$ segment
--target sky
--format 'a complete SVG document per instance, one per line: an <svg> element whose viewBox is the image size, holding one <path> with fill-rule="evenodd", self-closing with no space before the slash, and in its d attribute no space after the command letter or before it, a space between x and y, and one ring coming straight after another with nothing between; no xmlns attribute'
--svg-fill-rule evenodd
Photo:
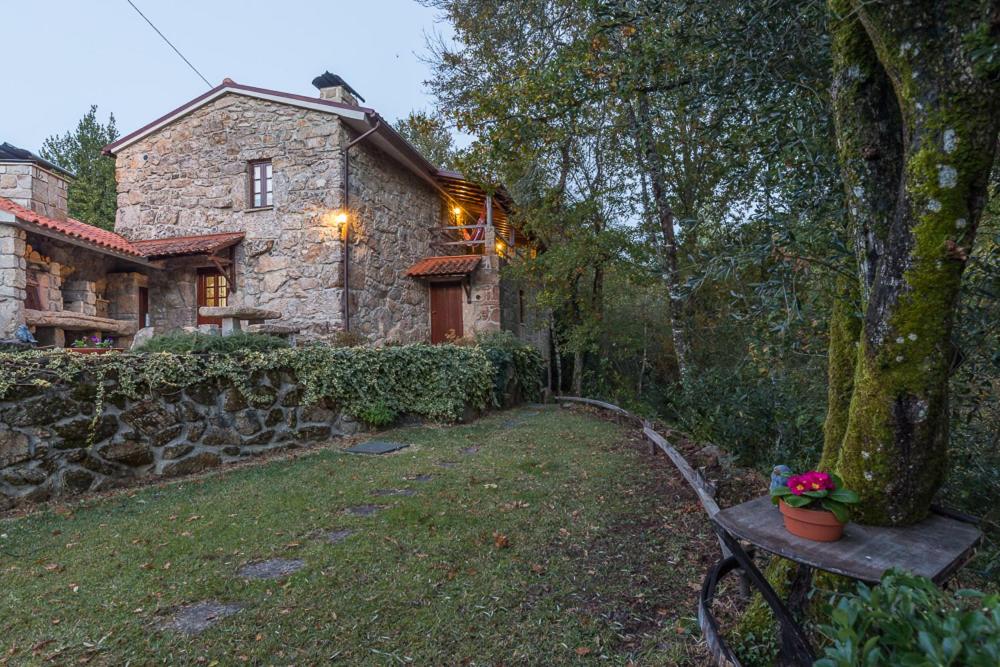
<svg viewBox="0 0 1000 667"><path fill-rule="evenodd" d="M429 109L434 105L423 84L431 72L419 56L426 51L426 35L449 34L446 24L435 23L436 13L412 0L266 0L132 0L214 86L227 77L241 83L305 95L319 95L310 81L327 70L343 77L382 116L393 121L416 109ZM208 87L124 0L0 0L0 13L3 17L4 86L0 98L0 140L37 152L46 137L72 130L91 105L97 105L101 122L113 111L120 134L127 134L204 92Z"/></svg>

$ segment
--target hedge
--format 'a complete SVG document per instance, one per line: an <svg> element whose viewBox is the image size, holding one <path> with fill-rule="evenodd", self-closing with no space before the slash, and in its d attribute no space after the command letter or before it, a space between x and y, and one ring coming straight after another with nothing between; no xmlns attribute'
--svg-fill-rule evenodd
<svg viewBox="0 0 1000 667"><path fill-rule="evenodd" d="M494 366L485 347L471 346L414 344L382 347L333 347L316 345L298 348L263 350L242 350L226 354L177 354L165 352L142 354L119 353L85 355L69 351L0 352L0 400L15 396L19 388L46 387L56 383L75 384L87 377L97 381L96 421L106 401L118 396L135 399L151 393L172 391L212 378L229 380L252 405L263 399L256 388L256 380L265 372L290 372L303 390L303 400L306 404L328 399L363 421L377 426L392 422L398 415L409 414L445 422L460 419L467 406L478 411L500 403L496 391L498 373L509 374L510 368ZM516 378L517 386L535 386L537 394L537 379Z"/></svg>

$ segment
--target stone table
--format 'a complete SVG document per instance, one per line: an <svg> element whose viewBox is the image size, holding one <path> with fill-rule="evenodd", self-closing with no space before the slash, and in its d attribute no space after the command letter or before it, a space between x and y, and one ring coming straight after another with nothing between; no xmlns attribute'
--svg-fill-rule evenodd
<svg viewBox="0 0 1000 667"><path fill-rule="evenodd" d="M246 321L251 324L259 323L268 320L281 319L282 312L252 307L240 306L226 306L222 307L202 306L199 310L199 314L204 317L220 317L222 322L222 336L228 336L241 330L241 321Z"/></svg>

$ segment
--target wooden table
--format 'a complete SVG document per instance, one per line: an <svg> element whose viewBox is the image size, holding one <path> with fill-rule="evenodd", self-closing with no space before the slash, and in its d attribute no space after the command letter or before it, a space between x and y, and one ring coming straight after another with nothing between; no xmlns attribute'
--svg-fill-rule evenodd
<svg viewBox="0 0 1000 667"><path fill-rule="evenodd" d="M927 519L910 526L894 528L848 524L841 540L830 543L815 542L794 536L785 530L780 512L771 502L770 497L764 496L718 512L712 519L712 524L722 543L732 555L716 564L707 575L703 585L699 611L720 637L715 619L711 615L711 602L717 582L729 572L739 569L764 598L779 620L783 653L794 664L811 665L816 658L806 636L785 605L758 569L740 541L745 541L757 548L809 567L856 579L871 584L878 583L887 570L895 568L926 577L941 585L971 558L983 535L969 518L953 513L932 513ZM713 651L720 662L739 663L721 639Z"/></svg>

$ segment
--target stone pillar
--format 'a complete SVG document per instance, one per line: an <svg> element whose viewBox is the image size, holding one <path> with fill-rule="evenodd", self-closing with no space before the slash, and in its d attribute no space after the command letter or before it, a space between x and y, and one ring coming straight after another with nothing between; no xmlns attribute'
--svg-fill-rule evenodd
<svg viewBox="0 0 1000 667"><path fill-rule="evenodd" d="M26 241L26 235L24 231L12 226L0 223L0 338L12 338L18 326L24 322L23 312L26 295L26 263L24 257Z"/></svg>
<svg viewBox="0 0 1000 667"><path fill-rule="evenodd" d="M145 275L134 272L126 273L111 273L106 276L105 298L109 301L109 315L112 319L137 322L140 328L145 326L145 322L139 322L140 308L139 287L148 287L148 279Z"/></svg>

